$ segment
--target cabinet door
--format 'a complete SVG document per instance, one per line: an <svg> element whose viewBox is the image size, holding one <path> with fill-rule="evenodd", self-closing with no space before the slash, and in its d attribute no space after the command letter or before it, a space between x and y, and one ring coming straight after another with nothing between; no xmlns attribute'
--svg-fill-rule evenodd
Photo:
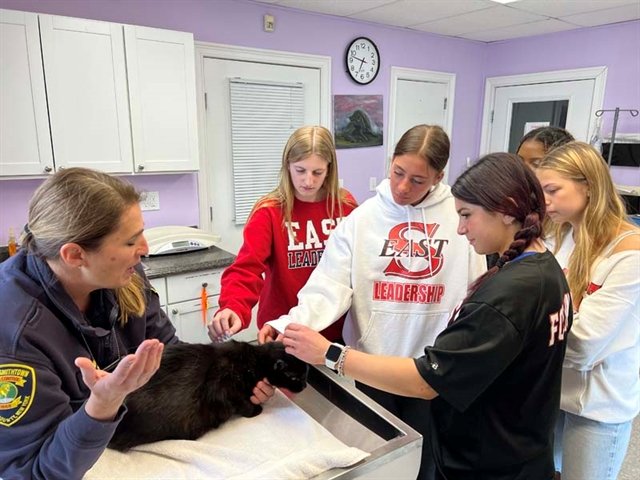
<svg viewBox="0 0 640 480"><path fill-rule="evenodd" d="M167 277L167 293L168 303L176 303L193 299L199 299L202 294L202 287L206 289L207 295L215 295L220 293L220 281L222 273L225 269L213 269L186 273Z"/></svg>
<svg viewBox="0 0 640 480"><path fill-rule="evenodd" d="M37 14L8 10L0 10L0 56L2 63L0 70L0 176L43 174L53 170L53 159L46 100L44 79Z"/></svg>
<svg viewBox="0 0 640 480"><path fill-rule="evenodd" d="M199 166L196 99L194 39L191 33L179 32L125 25L125 40L135 167L135 172L151 172L185 170L197 170Z"/></svg>
<svg viewBox="0 0 640 480"><path fill-rule="evenodd" d="M194 300L176 304L172 304L167 307L170 319L175 328L179 339L186 342L193 343L212 343L207 332L207 327L203 324L201 300ZM218 308L218 296L208 296L208 308L205 322L209 323L215 312Z"/></svg>
<svg viewBox="0 0 640 480"><path fill-rule="evenodd" d="M53 146L56 168L82 166L113 173L131 173L133 164L122 25L88 20L46 15L40 15L40 26Z"/></svg>

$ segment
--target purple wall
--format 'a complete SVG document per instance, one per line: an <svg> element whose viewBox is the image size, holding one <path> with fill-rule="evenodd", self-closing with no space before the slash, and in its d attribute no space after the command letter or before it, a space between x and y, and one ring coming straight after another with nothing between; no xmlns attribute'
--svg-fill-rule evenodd
<svg viewBox="0 0 640 480"><path fill-rule="evenodd" d="M332 56L332 94L383 94L386 132L388 121L388 95L391 66L450 72L457 74L450 174L450 183L463 170L466 157L474 158L478 155L485 77L529 72L614 64L618 73L614 76L610 66L605 108L610 100L630 108L638 108L638 93L623 93L631 89L631 81L639 82L638 63L639 53L638 30L640 22L500 43L492 45L294 10L241 0L0 0L1 8L71 16L193 32L196 40L209 42ZM144 216L148 227L163 224L197 224L198 208L196 174L143 177L136 177L135 184L144 184L143 189L160 191L161 212L149 212ZM338 151L340 175L347 187L360 202L373 194L368 191L368 178L374 176L381 180L385 175L386 146ZM370 86L358 86L348 79L343 69L343 53L348 42L359 35L368 36L376 42L381 52L381 72ZM7 227L25 224L27 203L36 182L32 180L0 181L0 244L6 243ZM276 32L268 33L261 31L264 13L275 15ZM592 31L597 33L598 56L592 57L583 45L590 45ZM557 48L559 39L573 39L567 48ZM635 62L635 68L623 68L625 58ZM619 34L624 40L624 53L619 55ZM625 177L622 183L640 185L640 178L634 182ZM640 131L640 127L625 127L622 131Z"/></svg>
<svg viewBox="0 0 640 480"><path fill-rule="evenodd" d="M124 179L131 182L141 191L158 191L161 210L144 212L143 213L146 228L165 225L199 225L197 177L193 174L182 174L180 175L163 175L123 176ZM17 236L27 222L29 201L36 188L42 183L43 179L27 179L23 180L0 180L0 245L4 245L8 240L8 228L13 228Z"/></svg>
<svg viewBox="0 0 640 480"><path fill-rule="evenodd" d="M612 25L526 38L487 45L487 61L485 65L485 75L489 77L602 66L608 67L603 109L640 109L640 21L635 21ZM612 167L612 176L618 184L640 186L640 169L633 167ZM640 133L640 116L634 118L628 113L620 113L617 133ZM611 134L613 112L604 115L603 134Z"/></svg>

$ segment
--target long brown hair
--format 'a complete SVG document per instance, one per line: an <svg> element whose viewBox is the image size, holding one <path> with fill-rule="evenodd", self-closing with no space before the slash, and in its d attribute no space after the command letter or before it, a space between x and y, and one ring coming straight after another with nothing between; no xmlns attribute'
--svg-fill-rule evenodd
<svg viewBox="0 0 640 480"><path fill-rule="evenodd" d="M494 275L508 262L520 255L533 241L542 236L543 231L542 220L545 215L545 203L543 191L533 171L517 155L506 153L492 153L481 158L460 175L452 187L452 193L454 197L471 204L480 206L487 211L501 213L512 217L523 226L514 236L514 240L492 268L473 282L469 289L467 298L474 293L484 280Z"/></svg>
<svg viewBox="0 0 640 480"><path fill-rule="evenodd" d="M284 225L290 225L295 197L295 191L289 170L289 165L307 159L311 154L316 154L328 162L328 170L323 185L327 192L326 202L329 218L334 218L336 204L338 210L337 214L339 218L343 218L343 202L355 206L355 203L345 190L339 187L338 165L334 142L331 132L322 126L304 126L297 129L289 138L284 148L281 167L279 174L279 184L273 191L258 200L252 210L250 216L259 208L278 206L282 209Z"/></svg>
<svg viewBox="0 0 640 480"><path fill-rule="evenodd" d="M584 142L574 141L552 150L540 161L536 170L553 170L566 179L586 186L588 190L587 204L575 235L576 244L569 260L567 278L574 304L578 307L587 289L590 273L594 263L604 250L616 237L621 229L626 230L638 229L628 220L623 202L617 192L609 170L603 158L597 150ZM572 227L569 223L557 224L551 222L549 234L555 241L555 254Z"/></svg>
<svg viewBox="0 0 640 480"><path fill-rule="evenodd" d="M87 251L99 250L105 237L116 229L124 212L130 207L140 201L140 193L130 184L104 173L84 168L69 168L57 172L38 187L30 202L27 226L21 240L22 247L30 254L49 260L57 260L60 256L60 250L66 243L75 243ZM127 322L129 315L143 316L146 306L144 287L144 280L135 272L129 285L115 290L120 309L120 319L123 324Z"/></svg>

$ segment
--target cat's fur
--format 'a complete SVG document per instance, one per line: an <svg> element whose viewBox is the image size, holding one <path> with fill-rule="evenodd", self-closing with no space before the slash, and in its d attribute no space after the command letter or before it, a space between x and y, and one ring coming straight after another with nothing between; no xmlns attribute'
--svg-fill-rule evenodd
<svg viewBox="0 0 640 480"><path fill-rule="evenodd" d="M147 384L128 395L125 401L128 411L121 420L108 447L123 451L138 445L168 439L184 439L195 440L211 429L217 428L235 414L251 418L262 412L262 407L251 402L252 391L258 382L266 377L272 386L282 387L296 393L302 391L306 386L309 365L284 352L284 345L279 342L270 342L259 346L234 340L215 344L188 344L166 345L159 369Z"/></svg>

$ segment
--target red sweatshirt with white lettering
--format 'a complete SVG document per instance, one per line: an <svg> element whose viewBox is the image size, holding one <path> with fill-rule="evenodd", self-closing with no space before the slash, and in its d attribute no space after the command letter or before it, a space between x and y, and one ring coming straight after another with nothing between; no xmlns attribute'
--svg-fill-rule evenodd
<svg viewBox="0 0 640 480"><path fill-rule="evenodd" d="M250 325L252 308L258 303L257 323L259 329L267 322L288 313L298 302L297 293L304 285L320 260L331 232L341 220L337 204L331 218L326 200L315 202L304 202L295 198L290 229L283 221L283 212L279 206L265 206L253 212L243 231L243 244L233 264L226 268L221 279L220 310L230 308L242 319L244 329ZM329 340L334 341L341 338L344 317L321 332ZM351 194L343 190L348 200L342 203L343 218L358 205Z"/></svg>

